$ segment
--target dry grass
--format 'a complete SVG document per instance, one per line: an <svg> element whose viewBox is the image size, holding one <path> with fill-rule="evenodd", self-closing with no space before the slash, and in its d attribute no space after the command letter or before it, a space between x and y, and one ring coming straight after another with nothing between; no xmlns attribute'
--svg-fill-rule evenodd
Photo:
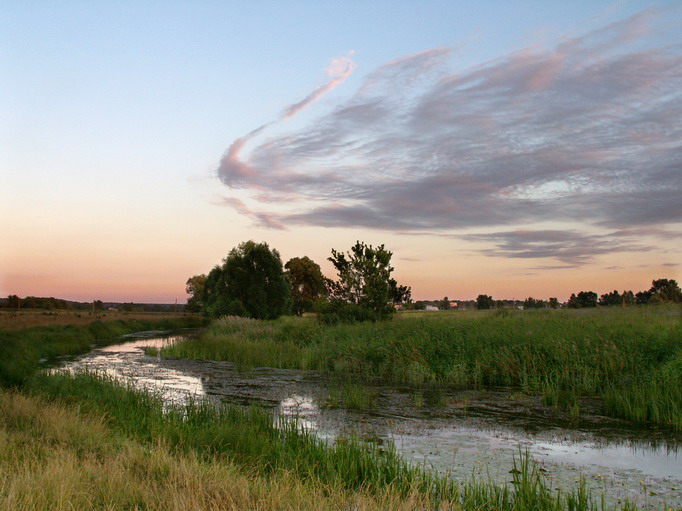
<svg viewBox="0 0 682 511"><path fill-rule="evenodd" d="M242 510L344 509L363 510L386 509L425 509L430 507L423 497L416 495L402 499L389 489L376 495L355 493L300 479L284 471L269 478L246 473L236 465L223 459L202 459L191 453L178 453L161 444L144 445L110 431L101 417L87 416L73 409L14 392L0 390L0 511L49 510L55 511L139 509L152 510Z"/></svg>
<svg viewBox="0 0 682 511"><path fill-rule="evenodd" d="M176 318L197 315L190 313L135 312L111 311L79 311L57 310L48 311L44 310L27 310L18 311L10 310L0 310L0 330L19 330L39 326L55 326L74 325L81 326L97 321L134 320L160 320L168 318Z"/></svg>

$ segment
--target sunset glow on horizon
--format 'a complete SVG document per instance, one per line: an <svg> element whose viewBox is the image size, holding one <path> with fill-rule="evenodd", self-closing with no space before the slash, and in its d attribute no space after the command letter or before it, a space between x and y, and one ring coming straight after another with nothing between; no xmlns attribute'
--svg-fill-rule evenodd
<svg viewBox="0 0 682 511"><path fill-rule="evenodd" d="M279 250L283 261L308 255L332 278L331 249L346 251L358 240L392 250L397 282L411 286L413 299L474 299L484 293L497 299L566 298L579 291L646 290L656 278L680 278L682 235L682 1L486 2L473 5L458 2L288 3L184 2L126 4L47 2L1 6L0 99L3 120L0 132L1 202L0 296L50 296L79 301L185 303L185 280L208 271L241 242L252 239Z"/></svg>

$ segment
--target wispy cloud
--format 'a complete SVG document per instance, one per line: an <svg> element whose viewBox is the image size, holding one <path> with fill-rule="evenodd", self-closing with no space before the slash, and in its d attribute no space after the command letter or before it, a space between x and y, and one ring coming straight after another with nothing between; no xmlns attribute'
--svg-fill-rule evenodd
<svg viewBox="0 0 682 511"><path fill-rule="evenodd" d="M288 107L284 114L284 118L291 118L305 108L319 99L324 95L332 90L342 83L353 71L355 66L353 61L348 57L340 57L333 60L327 68L327 74L331 77L329 81L315 90L304 99Z"/></svg>
<svg viewBox="0 0 682 511"><path fill-rule="evenodd" d="M246 135L235 140L228 149L221 160L218 170L218 176L227 186L238 187L242 185L248 187L257 181L256 169L250 163L241 160L241 153L247 143L272 125L282 120L290 119L345 81L353 72L355 65L350 57L339 57L333 59L326 70L329 80L302 100L287 107L279 118L263 125L253 130Z"/></svg>
<svg viewBox="0 0 682 511"><path fill-rule="evenodd" d="M507 257L553 257L568 264L582 264L590 253L644 249L629 241L635 229L648 229L650 234L680 231L668 227L682 221L682 29L668 27L667 44L661 43L661 22L676 18L668 12L651 9L581 36L560 38L551 46L531 46L470 69L454 70L451 50L439 48L393 60L370 73L355 94L301 129L278 136L267 137L266 125L233 142L218 168L220 178L227 186L249 191L256 205L268 211L265 225L349 226L391 230L456 233L465 229L498 229L496 234L469 235L468 239L489 240ZM350 59L339 63L329 82L283 112L282 118L293 115L342 82L354 70ZM575 231L550 239L558 231L540 230L534 234L526 227L537 222L578 222L591 229L609 230L608 240ZM243 155L246 143L251 142L247 156Z"/></svg>
<svg viewBox="0 0 682 511"><path fill-rule="evenodd" d="M613 234L601 235L588 235L576 231L556 230L517 230L513 231L483 234L464 235L460 237L468 241L492 243L494 248L479 250L486 255L496 257L519 258L554 258L567 264L563 266L544 267L543 269L555 269L581 265L600 254L610 254L620 252L650 252L654 247L623 239Z"/></svg>

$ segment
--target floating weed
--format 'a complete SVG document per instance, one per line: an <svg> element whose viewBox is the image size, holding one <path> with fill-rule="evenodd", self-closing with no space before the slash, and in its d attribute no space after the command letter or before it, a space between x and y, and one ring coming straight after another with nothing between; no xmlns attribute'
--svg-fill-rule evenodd
<svg viewBox="0 0 682 511"><path fill-rule="evenodd" d="M330 386L324 404L328 408L366 409L375 407L378 397L378 393L375 388L355 383L346 382L344 383L337 383Z"/></svg>
<svg viewBox="0 0 682 511"><path fill-rule="evenodd" d="M448 405L448 395L446 390L442 388L435 387L433 388L428 388L424 390L424 396L427 404L432 407L442 407Z"/></svg>

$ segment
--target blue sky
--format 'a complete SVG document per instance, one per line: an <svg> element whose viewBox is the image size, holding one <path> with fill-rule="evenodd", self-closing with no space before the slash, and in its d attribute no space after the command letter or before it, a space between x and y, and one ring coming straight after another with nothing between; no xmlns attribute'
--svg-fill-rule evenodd
<svg viewBox="0 0 682 511"><path fill-rule="evenodd" d="M680 206L682 53L681 2L590 2L0 2L0 135L1 203L0 294L47 295L86 300L184 301L184 281L191 275L206 272L242 240L266 241L287 259L308 254L331 276L330 248L347 249L358 239L392 249L398 280L412 286L416 298L471 298L482 292L500 298L561 297L580 290L645 289L653 278L678 277L682 231Z"/></svg>

